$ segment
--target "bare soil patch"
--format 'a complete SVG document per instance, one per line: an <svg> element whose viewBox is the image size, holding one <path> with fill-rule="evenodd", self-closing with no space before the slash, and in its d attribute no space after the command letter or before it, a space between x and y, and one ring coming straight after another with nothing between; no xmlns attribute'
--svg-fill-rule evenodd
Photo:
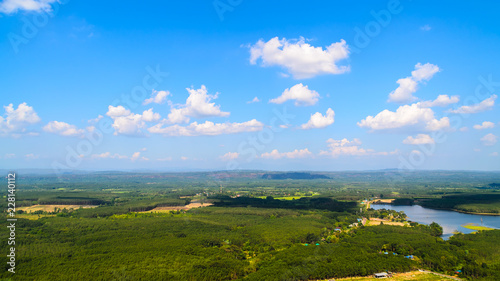
<svg viewBox="0 0 500 281"><path fill-rule="evenodd" d="M213 205L212 203L190 203L190 204L183 206L173 206L161 207L157 207L149 211L145 211L148 212L167 212L181 210L187 210L195 208L205 207Z"/></svg>
<svg viewBox="0 0 500 281"><path fill-rule="evenodd" d="M68 210L72 209L76 210L80 208L94 208L99 206L93 205L32 205L34 206L25 207L21 207L17 209L22 210L28 213L30 213L41 210L47 212L52 212L57 208L61 209L61 210L65 208Z"/></svg>

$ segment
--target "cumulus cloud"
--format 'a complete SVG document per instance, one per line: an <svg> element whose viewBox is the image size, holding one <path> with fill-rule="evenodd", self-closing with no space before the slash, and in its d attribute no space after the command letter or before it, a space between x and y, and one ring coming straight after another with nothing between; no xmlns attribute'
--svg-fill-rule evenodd
<svg viewBox="0 0 500 281"><path fill-rule="evenodd" d="M310 106L316 104L320 95L314 90L309 90L308 85L305 86L301 83L300 83L290 88L285 89L281 96L278 97L269 101L271 103L281 104L289 100L295 100L295 106Z"/></svg>
<svg viewBox="0 0 500 281"><path fill-rule="evenodd" d="M452 113L463 114L472 114L487 111L493 109L497 95L493 95L488 98L480 102L480 103L469 106L462 106L457 109L453 110L448 111Z"/></svg>
<svg viewBox="0 0 500 281"><path fill-rule="evenodd" d="M438 66L428 63L422 65L421 63L416 63L414 72L412 70L411 76L397 80L399 87L395 90L390 93L389 96L388 102L404 103L409 102L415 101L417 98L412 95L418 90L418 84L429 80L440 70Z"/></svg>
<svg viewBox="0 0 500 281"><path fill-rule="evenodd" d="M143 105L146 105L151 103L162 104L166 101L167 96L171 95L169 91L157 91L153 90L151 97L145 100L144 99Z"/></svg>
<svg viewBox="0 0 500 281"><path fill-rule="evenodd" d="M312 156L312 154L307 148L299 150L297 149L293 150L295 151L288 152L284 152L280 153L277 149L275 149L270 152L268 152L261 154L260 158L270 159L274 159L287 158L291 159L302 158L306 158Z"/></svg>
<svg viewBox="0 0 500 281"><path fill-rule="evenodd" d="M410 128L431 131L435 131L450 128L449 117L444 117L439 120L435 118L433 110L430 108L422 108L418 102L414 104L400 106L395 112L387 110L387 109L379 113L375 116L369 116L357 123L357 125L364 128L368 128L372 130L388 130L395 129Z"/></svg>
<svg viewBox="0 0 500 281"><path fill-rule="evenodd" d="M438 106L439 107L443 107L451 104L458 103L460 99L459 96L451 96L451 97L447 95L439 95L435 100L431 101L425 101L420 103L420 106L423 107L434 107Z"/></svg>
<svg viewBox="0 0 500 281"><path fill-rule="evenodd" d="M247 101L247 104L260 102L260 99L258 97L254 97L251 101Z"/></svg>
<svg viewBox="0 0 500 281"><path fill-rule="evenodd" d="M205 123L200 123L194 122L186 126L175 125L164 127L163 128L164 124L160 123L156 125L149 128L148 130L150 133L161 134L169 136L189 136L212 135L231 134L243 132L249 132L258 131L262 130L264 124L260 122L253 118L252 120L240 123L234 122L236 123L214 123L209 121L205 121Z"/></svg>
<svg viewBox="0 0 500 281"><path fill-rule="evenodd" d="M214 95L209 95L206 88L203 84L200 89L186 88L189 94L189 96L186 101L186 103L177 107L172 107L170 114L168 114L168 118L166 121L170 123L186 123L190 121L190 117L198 118L207 117L226 117L231 114L228 112L224 112L220 110L220 105L216 105L210 101L218 98L218 92Z"/></svg>
<svg viewBox="0 0 500 281"><path fill-rule="evenodd" d="M287 70L295 79L310 78L318 75L327 74L341 74L349 71L351 67L339 65L339 61L349 58L349 47L343 39L339 42L333 43L325 48L312 46L303 38L296 40L279 39L277 36L266 42L260 40L255 44L250 47L250 63L255 65L260 58L260 64L262 67L275 66L279 66Z"/></svg>
<svg viewBox="0 0 500 281"><path fill-rule="evenodd" d="M221 160L226 161L237 159L239 157L239 153L235 152L229 152L221 156L220 157Z"/></svg>
<svg viewBox="0 0 500 281"><path fill-rule="evenodd" d="M300 129L302 129L324 128L334 123L334 118L335 114L333 110L329 107L324 117L320 112L316 112L315 114L311 114L310 120L306 123L301 125Z"/></svg>
<svg viewBox="0 0 500 281"><path fill-rule="evenodd" d="M482 141L483 145L488 146L492 146L496 144L498 140L498 137L495 135L491 133L486 135L480 139Z"/></svg>
<svg viewBox="0 0 500 281"><path fill-rule="evenodd" d="M114 106L110 105L109 107L108 105L108 112L105 114L112 118L117 117L126 116L131 114L131 111L120 105L121 106Z"/></svg>
<svg viewBox="0 0 500 281"><path fill-rule="evenodd" d="M154 113L152 108L151 108L148 110L144 111L142 115L142 119L147 122L149 122L158 121L161 117L159 113Z"/></svg>
<svg viewBox="0 0 500 281"><path fill-rule="evenodd" d="M377 152L372 149L367 149L361 148L361 141L356 138L350 141L345 138L341 140L336 140L331 138L326 141L328 146L329 150L320 151L320 155L330 156L335 158L344 155L358 156L377 155L389 155L396 154L397 150L390 152Z"/></svg>
<svg viewBox="0 0 500 281"><path fill-rule="evenodd" d="M47 12L52 10L51 4L56 2L59 0L5 0L0 3L0 13L10 14L15 13L18 11L23 11L40 12L45 11Z"/></svg>
<svg viewBox="0 0 500 281"><path fill-rule="evenodd" d="M43 131L50 133L57 134L63 136L79 137L84 135L85 131L82 129L78 129L75 125L71 125L67 123L63 122L56 121L52 121L43 127Z"/></svg>
<svg viewBox="0 0 500 281"><path fill-rule="evenodd" d="M430 136L426 134L419 134L415 137L409 136L404 140L403 141L404 144L420 145L423 144L431 144L435 143L434 139Z"/></svg>
<svg viewBox="0 0 500 281"><path fill-rule="evenodd" d="M33 124L40 122L40 119L37 114L34 110L33 107L29 106L25 103L22 103L18 105L17 109L14 109L13 103L3 107L5 111L4 116L0 116L0 136L18 136L26 133L26 127Z"/></svg>
<svg viewBox="0 0 500 281"><path fill-rule="evenodd" d="M481 124L477 124L473 126L474 129L479 130L493 128L495 127L495 124L493 122L485 121Z"/></svg>
<svg viewBox="0 0 500 281"><path fill-rule="evenodd" d="M112 126L115 130L115 135L122 135L139 136L144 134L143 129L147 128L146 122L151 122L158 121L161 117L158 113L154 113L152 109L145 110L142 114L133 114L130 110L126 109L122 106L115 107L110 105L106 114L112 118L114 122L113 122Z"/></svg>

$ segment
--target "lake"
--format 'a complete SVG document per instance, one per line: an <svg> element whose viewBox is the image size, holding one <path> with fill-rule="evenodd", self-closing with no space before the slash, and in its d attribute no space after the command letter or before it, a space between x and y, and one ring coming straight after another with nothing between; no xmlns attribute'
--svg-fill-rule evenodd
<svg viewBox="0 0 500 281"><path fill-rule="evenodd" d="M389 209L398 211L402 211L407 215L409 220L423 224L428 224L435 222L443 227L443 233L442 238L447 239L452 236L454 231L459 231L463 233L471 233L475 231L461 226L462 225L470 223L481 225L481 217L483 220L483 226L500 229L500 216L491 216L467 214L452 211L428 209L419 205L407 206L397 206L386 204L372 204L370 207L377 210L380 209Z"/></svg>

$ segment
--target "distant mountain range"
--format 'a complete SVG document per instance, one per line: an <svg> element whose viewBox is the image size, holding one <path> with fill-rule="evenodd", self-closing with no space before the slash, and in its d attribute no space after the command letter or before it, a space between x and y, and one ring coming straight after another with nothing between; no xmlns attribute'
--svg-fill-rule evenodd
<svg viewBox="0 0 500 281"><path fill-rule="evenodd" d="M324 175L318 174L314 174L302 172L289 172L285 173L269 173L263 174L261 178L264 179L273 179L277 180L288 179L330 179L330 178Z"/></svg>

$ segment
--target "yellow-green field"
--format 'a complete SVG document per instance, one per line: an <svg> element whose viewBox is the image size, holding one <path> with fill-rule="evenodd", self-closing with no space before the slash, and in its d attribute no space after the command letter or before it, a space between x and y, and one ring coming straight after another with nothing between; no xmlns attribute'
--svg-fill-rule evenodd
<svg viewBox="0 0 500 281"><path fill-rule="evenodd" d="M462 225L462 227L473 230L494 230L494 228L492 228L476 225L478 224L468 223L470 224L466 224Z"/></svg>
<svg viewBox="0 0 500 281"><path fill-rule="evenodd" d="M20 218L32 220L37 220L41 218L48 217L54 217L57 215L51 214L28 214L24 213L26 214L16 214L15 218Z"/></svg>

